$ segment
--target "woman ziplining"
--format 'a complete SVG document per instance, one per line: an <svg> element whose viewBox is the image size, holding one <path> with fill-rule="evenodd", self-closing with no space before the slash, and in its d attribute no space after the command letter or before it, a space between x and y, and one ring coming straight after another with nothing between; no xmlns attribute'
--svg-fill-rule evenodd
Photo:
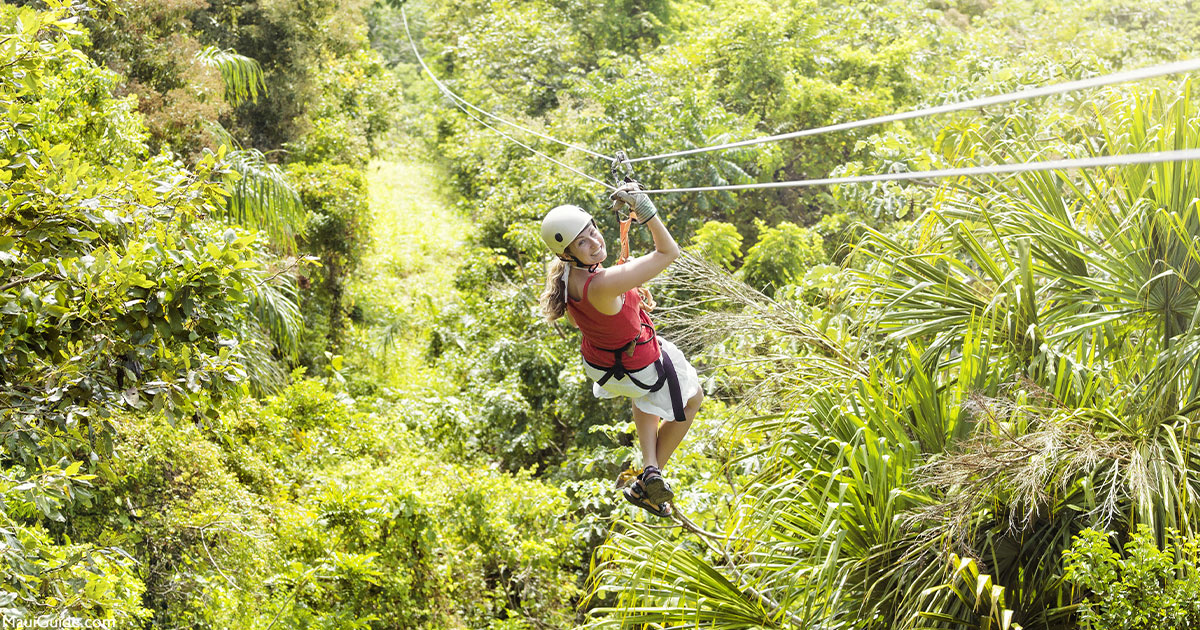
<svg viewBox="0 0 1200 630"><path fill-rule="evenodd" d="M674 492L662 473L668 461L688 431L704 399L696 371L674 344L658 336L648 313L653 304L642 285L662 273L681 253L649 197L641 192L636 182L620 185L611 197L617 204L631 207L631 217L651 232L655 250L611 268L603 267L608 255L604 238L591 215L576 205L562 205L551 209L542 221L541 236L555 256L548 265L546 286L540 301L546 319L552 322L564 316L582 332L581 350L585 372L594 381L593 392L597 398L629 397L632 407L644 468L622 492L628 501L659 517L671 517Z"/></svg>

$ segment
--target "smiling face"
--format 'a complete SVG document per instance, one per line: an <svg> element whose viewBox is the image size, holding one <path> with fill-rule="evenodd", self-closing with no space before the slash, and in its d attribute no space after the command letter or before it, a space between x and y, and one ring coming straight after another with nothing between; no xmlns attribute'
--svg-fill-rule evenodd
<svg viewBox="0 0 1200 630"><path fill-rule="evenodd" d="M590 223L568 246L565 252L575 257L580 264L589 265L605 262L607 254L604 238L594 223Z"/></svg>

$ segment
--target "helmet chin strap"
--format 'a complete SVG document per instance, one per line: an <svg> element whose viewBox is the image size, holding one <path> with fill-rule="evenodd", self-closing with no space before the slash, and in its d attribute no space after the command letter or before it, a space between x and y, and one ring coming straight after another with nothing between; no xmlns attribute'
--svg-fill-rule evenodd
<svg viewBox="0 0 1200 630"><path fill-rule="evenodd" d="M559 258L569 263L564 266L563 272L561 278L563 286L564 299L564 303L569 302L568 282L571 268L587 269L590 272L594 272L599 267L600 263L596 263L591 265L585 265L572 255L564 252Z"/></svg>

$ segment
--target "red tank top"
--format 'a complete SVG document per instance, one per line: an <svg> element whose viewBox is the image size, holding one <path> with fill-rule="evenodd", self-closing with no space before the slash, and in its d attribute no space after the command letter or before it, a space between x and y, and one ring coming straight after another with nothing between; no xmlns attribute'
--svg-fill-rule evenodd
<svg viewBox="0 0 1200 630"><path fill-rule="evenodd" d="M567 308L582 333L581 351L586 361L598 367L612 367L615 363L615 357L611 350L627 346L631 341L648 342L635 344L632 355L627 351L622 354L622 365L629 371L644 368L658 359L660 351L657 340L654 336L653 324L648 315L641 307L641 299L636 289L625 292L622 308L617 314L607 315L599 312L588 300L588 289L596 274L591 274L584 283L581 300L568 299Z"/></svg>

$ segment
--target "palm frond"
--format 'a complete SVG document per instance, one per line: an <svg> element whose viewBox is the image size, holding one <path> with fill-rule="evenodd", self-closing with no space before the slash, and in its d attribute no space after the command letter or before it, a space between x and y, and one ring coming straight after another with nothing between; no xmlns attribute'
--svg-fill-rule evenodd
<svg viewBox="0 0 1200 630"><path fill-rule="evenodd" d="M223 145L226 151L232 150L240 148L239 143L234 139L232 135L220 122L215 120L204 119L200 121L201 127L217 140L217 146Z"/></svg>
<svg viewBox="0 0 1200 630"><path fill-rule="evenodd" d="M206 66L219 68L224 81L226 99L235 106L248 101L257 102L260 89L265 96L267 89L264 74L260 65L256 60L239 54L232 50L223 50L214 46L209 46L196 54L196 59Z"/></svg>
<svg viewBox="0 0 1200 630"><path fill-rule="evenodd" d="M235 174L230 181L230 195L226 208L228 219L242 225L266 230L272 242L287 252L295 251L295 234L301 229L304 214L300 196L292 186L283 170L276 164L269 163L260 151L251 148L231 151L226 156L227 163Z"/></svg>
<svg viewBox="0 0 1200 630"><path fill-rule="evenodd" d="M299 307L299 291L294 278L282 273L276 273L250 285L248 293L250 300L251 312L269 334L272 342L286 358L295 358L299 351L299 340L304 327L304 319Z"/></svg>
<svg viewBox="0 0 1200 630"><path fill-rule="evenodd" d="M288 372L273 352L275 345L270 338L270 334L258 320L251 320L243 330L242 340L238 347L252 394L258 397L264 397L280 392L288 383Z"/></svg>

